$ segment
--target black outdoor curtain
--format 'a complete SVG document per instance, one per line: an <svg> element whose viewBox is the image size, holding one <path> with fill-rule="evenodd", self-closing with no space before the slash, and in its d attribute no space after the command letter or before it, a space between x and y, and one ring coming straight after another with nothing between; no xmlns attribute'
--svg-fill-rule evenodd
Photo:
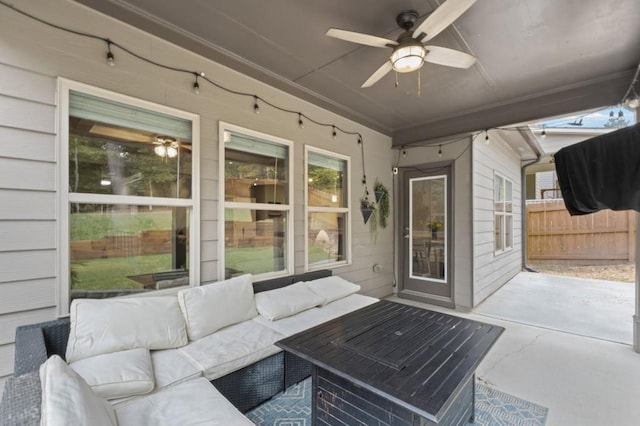
<svg viewBox="0 0 640 426"><path fill-rule="evenodd" d="M571 215L582 215L592 213L603 209L640 211L640 123L632 126L598 136L574 145L564 147L555 154L555 163L559 184L566 207Z"/></svg>

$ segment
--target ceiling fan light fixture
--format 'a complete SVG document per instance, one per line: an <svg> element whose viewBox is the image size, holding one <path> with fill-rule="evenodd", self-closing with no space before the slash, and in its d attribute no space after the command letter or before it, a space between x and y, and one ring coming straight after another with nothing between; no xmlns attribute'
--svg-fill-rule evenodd
<svg viewBox="0 0 640 426"><path fill-rule="evenodd" d="M416 42L417 43L411 43L401 44L395 48L390 58L393 68L396 72L403 73L411 72L420 69L423 65L426 51L422 45Z"/></svg>
<svg viewBox="0 0 640 426"><path fill-rule="evenodd" d="M175 158L178 154L179 143L176 139L167 137L157 136L154 149L155 154L166 159L167 158Z"/></svg>

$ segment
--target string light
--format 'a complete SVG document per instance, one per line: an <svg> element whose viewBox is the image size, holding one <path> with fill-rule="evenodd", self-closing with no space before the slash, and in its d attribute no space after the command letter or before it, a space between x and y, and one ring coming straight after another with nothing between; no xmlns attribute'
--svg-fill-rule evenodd
<svg viewBox="0 0 640 426"><path fill-rule="evenodd" d="M490 141L488 133L488 130L485 130L485 144L487 144L488 145Z"/></svg>
<svg viewBox="0 0 640 426"><path fill-rule="evenodd" d="M304 123L302 119L302 114L300 113L298 113L298 124L301 129L305 128L304 127Z"/></svg>
<svg viewBox="0 0 640 426"><path fill-rule="evenodd" d="M623 118L624 116L624 114L621 108L618 113L618 118Z"/></svg>
<svg viewBox="0 0 640 426"><path fill-rule="evenodd" d="M255 113L259 115L260 109L259 101L263 102L274 109L286 113L297 114L299 119L297 124L301 125L303 115L301 112L288 109L272 103L254 94L244 92L227 87L205 76L204 72L198 72L184 68L164 64L148 58L110 39L86 32L79 31L57 25L23 11L0 0L0 5L49 27L77 36L101 41L107 44L107 51L106 58L108 65L115 66L115 57L111 49L112 46L118 47L123 52L143 62L163 69L186 74L194 75L194 82L192 86L193 91L198 93L200 89L200 80L204 81L221 90L233 95L254 98L253 108ZM318 121L308 116L304 115L306 120L318 126L332 128L332 137L336 139L338 130L344 134L357 136L357 142L360 147L362 157L363 181L367 195L364 153L364 142L361 134L357 132L344 130L334 124ZM170 149L170 153L173 154L174 149Z"/></svg>
<svg viewBox="0 0 640 426"><path fill-rule="evenodd" d="M116 66L115 65L115 58L111 50L111 46L112 42L109 40L107 40L107 45L108 51L106 55L107 64L112 67Z"/></svg>
<svg viewBox="0 0 640 426"><path fill-rule="evenodd" d="M541 136L544 140L546 137L546 131L545 126L544 124L542 129Z"/></svg>
<svg viewBox="0 0 640 426"><path fill-rule="evenodd" d="M406 159L407 155L406 148L405 150L403 146L402 154L404 159L405 157Z"/></svg>
<svg viewBox="0 0 640 426"><path fill-rule="evenodd" d="M193 92L197 95L201 94L200 93L200 87L198 81L199 74L197 72L195 75L195 79L193 85ZM204 73L201 74L204 76Z"/></svg>
<svg viewBox="0 0 640 426"><path fill-rule="evenodd" d="M442 159L442 145L439 145L438 155L440 159L441 157Z"/></svg>

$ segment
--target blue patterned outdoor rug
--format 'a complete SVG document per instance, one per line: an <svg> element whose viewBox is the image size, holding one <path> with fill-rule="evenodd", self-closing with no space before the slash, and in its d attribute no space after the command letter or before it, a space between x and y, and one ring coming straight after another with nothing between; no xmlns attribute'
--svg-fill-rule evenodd
<svg viewBox="0 0 640 426"><path fill-rule="evenodd" d="M475 421L473 425L502 426L518 425L527 426L545 426L548 409L497 390L480 383L476 383ZM291 387L283 393L278 396L247 413L247 417L255 424L261 426L311 426L311 379L309 378Z"/></svg>

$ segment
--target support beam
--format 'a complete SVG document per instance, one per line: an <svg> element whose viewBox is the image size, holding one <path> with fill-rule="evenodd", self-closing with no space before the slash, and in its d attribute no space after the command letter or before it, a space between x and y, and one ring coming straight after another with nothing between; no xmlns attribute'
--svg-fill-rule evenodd
<svg viewBox="0 0 640 426"><path fill-rule="evenodd" d="M640 354L640 214L636 213L636 219L637 223L636 230L636 242L635 271L636 275L635 296L635 312L633 324L634 350Z"/></svg>

